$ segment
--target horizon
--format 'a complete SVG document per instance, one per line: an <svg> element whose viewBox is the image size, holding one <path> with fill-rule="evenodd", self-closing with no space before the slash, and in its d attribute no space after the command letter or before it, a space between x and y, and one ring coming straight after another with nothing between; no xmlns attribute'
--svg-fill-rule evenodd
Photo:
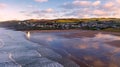
<svg viewBox="0 0 120 67"><path fill-rule="evenodd" d="M40 18L36 19L32 18L28 19L24 19L18 20L17 19L15 20L16 19L10 20L6 20L0 21L1 22L14 21L20 21L33 20L60 20L64 19L62 20L69 19L67 20L72 19L81 19L79 20L86 19L120 19L120 18L111 18L113 17L109 18L110 17L106 18L102 17L101 18L97 17L99 18L61 18L49 19L44 18L42 19L38 19Z"/></svg>
<svg viewBox="0 0 120 67"><path fill-rule="evenodd" d="M6 0L1 0L0 3L0 21L18 20L37 19L54 19L75 18L81 18L79 19L88 18L120 18L120 12L119 14L120 8L119 10L120 6L120 1L118 0L107 0L103 1L99 0L70 0L68 1L64 0L60 0L59 2L56 0L28 0L24 1L18 0L12 0L14 1L9 0L5 1Z"/></svg>

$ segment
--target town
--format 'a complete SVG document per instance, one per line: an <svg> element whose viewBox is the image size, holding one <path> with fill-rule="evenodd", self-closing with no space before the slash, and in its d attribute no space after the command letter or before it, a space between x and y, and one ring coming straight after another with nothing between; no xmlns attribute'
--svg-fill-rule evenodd
<svg viewBox="0 0 120 67"><path fill-rule="evenodd" d="M72 29L76 29L91 30L105 30L116 31L120 31L120 22L118 22L114 20L100 21L101 20L87 21L86 22L81 20L77 21L74 20L76 19L71 19L74 21L70 22L69 21L67 22L66 20L71 20L69 19L63 19L64 21L61 22L57 20L58 21L52 20L32 20L34 19L30 20L18 21L12 21L11 23L9 22L6 27L15 28L17 30L61 30ZM5 25L4 23L3 25Z"/></svg>

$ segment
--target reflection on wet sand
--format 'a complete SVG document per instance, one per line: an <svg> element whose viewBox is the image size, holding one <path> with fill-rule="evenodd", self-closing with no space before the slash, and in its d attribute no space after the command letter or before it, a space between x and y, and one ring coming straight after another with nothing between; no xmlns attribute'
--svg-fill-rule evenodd
<svg viewBox="0 0 120 67"><path fill-rule="evenodd" d="M94 37L83 37L85 36L79 37L74 37L70 38L67 35L69 35L63 32L55 33L50 32L52 33L41 33L37 32L36 34L34 31L33 35L31 32L31 41L44 44L46 45L46 44L53 48L54 46L54 48L63 49L69 53L79 61L77 62L81 61L85 63L89 67L120 67L120 63L118 59L120 59L120 48L118 47L114 47L114 45L111 46L109 42L109 45L107 42L117 41L115 40L119 41L118 43L120 43L120 38L120 36L117 36L110 34L97 33L92 35ZM78 34L79 34L79 32L75 32ZM66 37L64 36L65 35L68 37ZM62 35L63 35L62 37L61 35Z"/></svg>
<svg viewBox="0 0 120 67"><path fill-rule="evenodd" d="M51 49L41 45L40 43L38 46L38 44L31 42L25 39L25 37L31 38L29 37L31 37L30 32L25 33L20 31L17 31L7 30L0 28L0 67L78 67L80 66L73 61L67 58L65 58L60 54ZM51 39L47 39L50 40L47 42L51 41Z"/></svg>
<svg viewBox="0 0 120 67"><path fill-rule="evenodd" d="M27 33L26 31L26 37L29 41L31 35L30 34L29 30Z"/></svg>

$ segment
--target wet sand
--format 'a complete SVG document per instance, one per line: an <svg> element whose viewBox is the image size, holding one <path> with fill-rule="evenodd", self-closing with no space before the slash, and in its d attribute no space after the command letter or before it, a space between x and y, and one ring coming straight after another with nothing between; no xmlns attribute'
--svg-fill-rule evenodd
<svg viewBox="0 0 120 67"><path fill-rule="evenodd" d="M119 58L119 55L118 57L117 53L120 54L119 49L120 51L120 45L119 47L120 42L119 37L120 37L120 33L112 32L95 31L83 30L43 30L41 31L31 31L30 30L31 34L30 40L33 42L41 44L42 43L44 45L50 46L56 48L60 51L62 51L58 49L65 49L68 53L69 51L70 55L69 58L76 62L78 64L82 67L92 67L90 66L97 67L112 67L110 66L115 67L113 66L119 67L119 63L116 58L120 59ZM112 61L110 60L115 59L117 60Z"/></svg>
<svg viewBox="0 0 120 67"><path fill-rule="evenodd" d="M107 42L107 44L111 45L115 47L120 47L120 40L116 40L118 41Z"/></svg>
<svg viewBox="0 0 120 67"><path fill-rule="evenodd" d="M65 58L61 55L57 53L51 49L41 45L40 43L39 45L36 43L34 43L30 41L26 40L26 34L23 32L19 31L15 31L2 28L0 28L0 67L79 67L79 65L72 61L66 58Z"/></svg>
<svg viewBox="0 0 120 67"><path fill-rule="evenodd" d="M95 34L97 34L97 33L103 33L103 34L112 34L112 35L120 36L120 33L119 32L106 32L106 31L91 31L91 30L31 30L30 32L34 33L35 32L35 33L59 33L59 32L64 32L65 34L66 32L72 32L70 35L66 35L66 36L69 36L69 37L81 37L81 36L86 36L86 37L93 37ZM23 31L26 32L26 31ZM77 33L76 33L77 32ZM65 35L64 35L65 36Z"/></svg>
<svg viewBox="0 0 120 67"><path fill-rule="evenodd" d="M59 36L63 36L69 38L75 38L88 37L94 37L96 35L94 34L100 33L105 34L109 34L117 36L120 36L120 33L118 32L110 32L102 31L98 31L84 30L32 30L29 32L34 33L59 33L64 32L65 34L60 34ZM69 32L71 34L66 34L67 33ZM25 30L24 32L26 32Z"/></svg>

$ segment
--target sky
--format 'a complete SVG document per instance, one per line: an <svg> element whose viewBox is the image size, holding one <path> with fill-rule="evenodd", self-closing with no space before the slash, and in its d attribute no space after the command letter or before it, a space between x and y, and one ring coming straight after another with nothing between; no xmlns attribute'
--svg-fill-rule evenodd
<svg viewBox="0 0 120 67"><path fill-rule="evenodd" d="M0 0L0 21L14 20L18 20L33 19L49 19L66 18L119 18L120 16L120 0Z"/></svg>

